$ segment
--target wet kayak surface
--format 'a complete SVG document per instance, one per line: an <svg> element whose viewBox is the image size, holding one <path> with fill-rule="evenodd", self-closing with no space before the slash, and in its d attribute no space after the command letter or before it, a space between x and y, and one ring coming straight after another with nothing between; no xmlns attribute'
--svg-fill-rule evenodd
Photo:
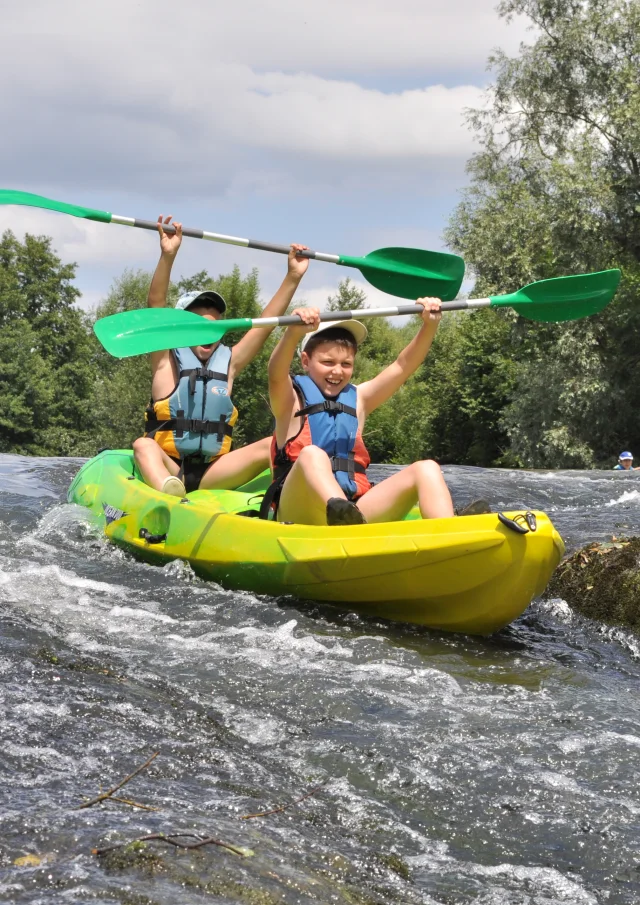
<svg viewBox="0 0 640 905"><path fill-rule="evenodd" d="M640 641L631 633L584 620L560 600L536 601L515 624L488 639L444 634L345 614L324 605L226 591L200 580L181 562L158 568L137 562L101 538L85 509L64 502L81 460L0 456L0 654L2 713L0 840L0 900L19 903L118 902L144 905L200 902L295 903L514 903L636 903L640 898L640 703ZM531 472L444 467L457 505L483 495L496 510L529 508L547 511L570 550L586 542L640 532L640 475L602 472ZM212 844L180 852L163 842L97 856L92 851L159 832L222 840L242 854ZM141 766L156 751L158 756L108 802L76 810ZM378 480L396 469L378 468Z"/></svg>

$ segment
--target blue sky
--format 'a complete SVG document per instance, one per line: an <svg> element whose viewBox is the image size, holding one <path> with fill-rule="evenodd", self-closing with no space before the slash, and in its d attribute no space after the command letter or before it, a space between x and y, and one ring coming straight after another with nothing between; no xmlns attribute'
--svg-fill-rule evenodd
<svg viewBox="0 0 640 905"><path fill-rule="evenodd" d="M524 20L507 24L496 14L493 0L450 0L445 4L419 0L325 0L300 6L277 0L222 2L218 0L95 0L33 0L20 6L0 0L4 36L0 72L5 89L0 97L4 139L0 144L1 187L20 189L129 216L153 219L160 213L171 213L191 227L276 242L301 241L320 251L358 255L389 244L442 249L442 231L465 183L464 164L475 148L462 114L466 107L478 105L490 79L485 60L497 45L512 54L528 35ZM157 258L157 241L151 233L97 224L27 208L0 208L0 229L51 235L62 259L79 263L77 282L87 308L98 302L125 267L153 269ZM215 276L237 263L245 271L258 266L265 302L284 274L285 259L260 252L185 240L174 270L178 277L205 268ZM319 305L349 271L313 262L299 296ZM374 304L386 298L366 287Z"/></svg>

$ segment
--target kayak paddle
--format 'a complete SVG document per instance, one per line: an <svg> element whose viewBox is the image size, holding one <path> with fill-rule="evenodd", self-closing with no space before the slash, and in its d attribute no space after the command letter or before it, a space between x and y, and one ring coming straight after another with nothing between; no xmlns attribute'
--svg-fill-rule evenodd
<svg viewBox="0 0 640 905"><path fill-rule="evenodd" d="M118 313L95 321L94 331L105 349L117 359L173 348L211 344L219 341L227 332L262 327L288 326L301 323L300 317L291 315L266 318L247 318L212 321L194 313L170 308L144 308ZM604 308L612 298L620 280L620 271L616 269L596 273L554 278L535 282L514 293L481 299L444 302L441 309L445 311L493 307L511 307L519 314L532 320L551 322L573 320L596 313ZM415 314L423 310L421 305L401 305L394 307L325 312L320 315L321 322Z"/></svg>
<svg viewBox="0 0 640 905"><path fill-rule="evenodd" d="M382 291L399 297L413 299L426 296L434 296L447 300L455 298L460 288L464 274L464 260L457 255L411 248L391 247L376 250L363 257L322 253L310 250L299 252L301 256L358 269L368 282ZM0 205L21 205L53 210L81 218L104 223L114 223L158 232L158 222L126 217L98 210L60 202L31 193L0 189ZM290 246L230 236L192 228L182 227L183 236L289 255ZM165 233L172 234L176 231L172 225L162 225Z"/></svg>

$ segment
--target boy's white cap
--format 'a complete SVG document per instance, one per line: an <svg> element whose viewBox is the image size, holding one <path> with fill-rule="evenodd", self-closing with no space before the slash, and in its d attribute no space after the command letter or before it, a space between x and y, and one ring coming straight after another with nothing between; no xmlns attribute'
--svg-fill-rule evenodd
<svg viewBox="0 0 640 905"><path fill-rule="evenodd" d="M175 306L176 310L187 310L194 304L198 302L212 305L221 313L225 313L226 309L226 303L222 296L217 292L213 290L205 290L203 291L193 291L183 294L178 300Z"/></svg>
<svg viewBox="0 0 640 905"><path fill-rule="evenodd" d="M351 333L358 347L367 337L368 331L365 325L360 321L353 319L346 319L346 320L323 322L317 330L309 333L304 336L300 345L300 352L302 352L310 339L323 331L338 327L346 330Z"/></svg>

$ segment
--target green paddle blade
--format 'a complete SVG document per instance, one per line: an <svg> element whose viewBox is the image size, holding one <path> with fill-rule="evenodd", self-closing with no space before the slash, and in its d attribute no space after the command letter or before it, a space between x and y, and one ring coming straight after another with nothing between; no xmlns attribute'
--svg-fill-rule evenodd
<svg viewBox="0 0 640 905"><path fill-rule="evenodd" d="M463 259L457 255L411 248L391 247L376 250L363 257L340 256L338 263L342 265L357 268L372 285L384 292L400 297L414 300L423 297L434 296L444 301L453 300L457 295L463 280L465 267Z"/></svg>
<svg viewBox="0 0 640 905"><path fill-rule="evenodd" d="M217 342L230 330L251 328L253 322L249 318L221 321L214 321L197 314L171 308L145 308L118 313L98 320L94 325L94 333L108 353L117 358L122 358L175 348L212 344Z"/></svg>
<svg viewBox="0 0 640 905"><path fill-rule="evenodd" d="M56 201L45 197L30 193L10 190L0 189L0 205L21 205L49 209L81 218L107 223L111 223L111 213Z"/></svg>
<svg viewBox="0 0 640 905"><path fill-rule="evenodd" d="M511 294L491 298L491 307L509 306L514 308L518 314L535 321L557 322L577 319L594 314L602 310L611 300L620 282L621 272L617 268L600 272L547 279L533 283Z"/></svg>

